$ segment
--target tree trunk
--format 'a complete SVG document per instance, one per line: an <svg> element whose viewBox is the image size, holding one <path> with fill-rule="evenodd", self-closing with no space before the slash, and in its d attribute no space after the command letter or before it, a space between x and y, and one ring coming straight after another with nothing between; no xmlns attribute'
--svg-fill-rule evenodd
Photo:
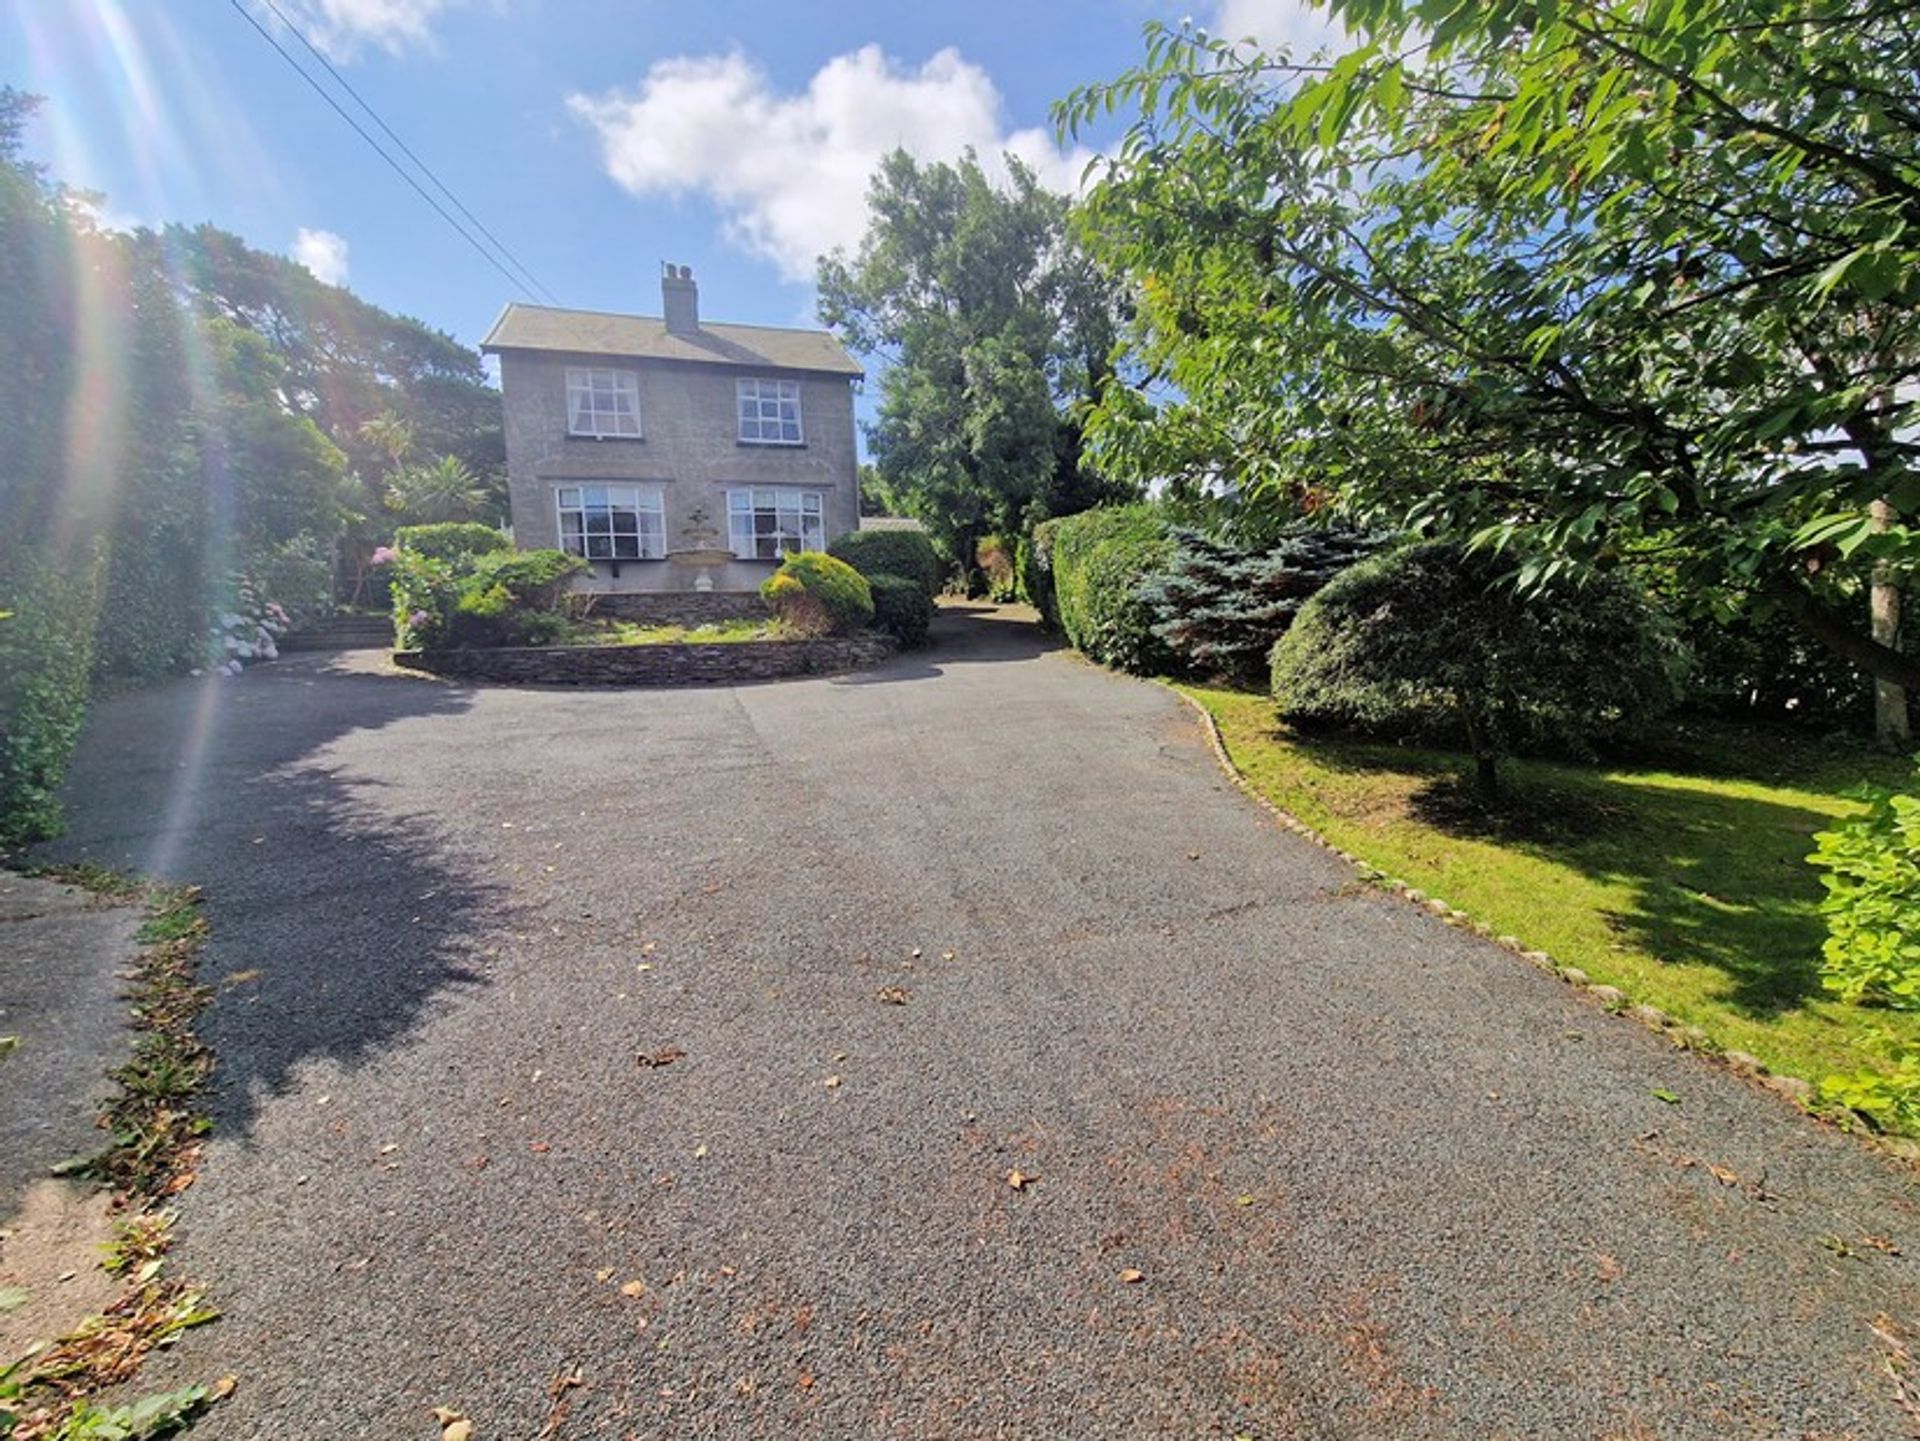
<svg viewBox="0 0 1920 1441"><path fill-rule="evenodd" d="M1882 561L1875 566L1870 588L1871 634L1875 643L1898 650L1902 617L1902 596L1890 566ZM1888 679L1875 677L1875 732L1878 743L1889 748L1905 747L1911 740L1907 687ZM1885 531L1893 522L1895 511L1887 500L1875 500L1870 508L1875 531Z"/></svg>
<svg viewBox="0 0 1920 1441"><path fill-rule="evenodd" d="M1475 785L1480 797L1489 802L1497 801L1500 793L1498 765L1498 755L1486 745L1484 728L1478 724L1470 707L1462 707L1461 716L1471 752L1475 761Z"/></svg>
<svg viewBox="0 0 1920 1441"><path fill-rule="evenodd" d="M1483 798L1489 801L1499 800L1500 794L1498 758L1490 754L1476 755L1476 788Z"/></svg>

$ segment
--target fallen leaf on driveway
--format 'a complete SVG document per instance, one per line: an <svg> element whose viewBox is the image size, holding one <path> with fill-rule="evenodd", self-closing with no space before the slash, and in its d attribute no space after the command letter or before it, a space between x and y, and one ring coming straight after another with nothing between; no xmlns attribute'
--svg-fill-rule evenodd
<svg viewBox="0 0 1920 1441"><path fill-rule="evenodd" d="M1670 1105L1677 1105L1681 1103L1681 1097L1667 1089L1656 1088L1651 1093L1655 1099Z"/></svg>
<svg viewBox="0 0 1920 1441"><path fill-rule="evenodd" d="M896 985L890 985L882 988L876 992L877 999L886 1004L903 1005L907 1003L908 993L904 988Z"/></svg>
<svg viewBox="0 0 1920 1441"><path fill-rule="evenodd" d="M1131 1285L1143 1282L1145 1278L1144 1273L1137 1269L1129 1268L1120 1271L1117 1278L1121 1283Z"/></svg>
<svg viewBox="0 0 1920 1441"><path fill-rule="evenodd" d="M643 1281L636 1279L623 1284L620 1288L621 1294L630 1298L638 1298L646 1293L647 1287Z"/></svg>
<svg viewBox="0 0 1920 1441"><path fill-rule="evenodd" d="M435 1407L431 1414L442 1427L442 1441L470 1441L473 1434L473 1423L461 1413L451 1408L444 1407Z"/></svg>
<svg viewBox="0 0 1920 1441"><path fill-rule="evenodd" d="M531 1143L530 1150L537 1154L545 1154L550 1152L551 1148L550 1144L543 1141Z"/></svg>
<svg viewBox="0 0 1920 1441"><path fill-rule="evenodd" d="M609 1281L615 1273L614 1268L603 1268L595 1272L595 1277L596 1281L603 1284Z"/></svg>
<svg viewBox="0 0 1920 1441"><path fill-rule="evenodd" d="M654 1052L641 1054L637 1059L640 1066L647 1068L657 1068L667 1066L686 1056L685 1050L675 1046L668 1046Z"/></svg>
<svg viewBox="0 0 1920 1441"><path fill-rule="evenodd" d="M826 1089L836 1089L840 1087L842 1083L842 1079L837 1073L824 1078L823 1085Z"/></svg>
<svg viewBox="0 0 1920 1441"><path fill-rule="evenodd" d="M1713 1178L1721 1184L1729 1187L1738 1185L1740 1181L1738 1174L1728 1167L1713 1164L1709 1164L1708 1169Z"/></svg>
<svg viewBox="0 0 1920 1441"><path fill-rule="evenodd" d="M223 1400L232 1395L237 1388L238 1382L237 1377L231 1373L220 1378L211 1389L214 1400Z"/></svg>
<svg viewBox="0 0 1920 1441"><path fill-rule="evenodd" d="M1011 1169L1006 1176L1006 1182L1009 1187L1017 1191L1023 1190L1041 1178L1037 1175L1026 1173L1018 1169Z"/></svg>

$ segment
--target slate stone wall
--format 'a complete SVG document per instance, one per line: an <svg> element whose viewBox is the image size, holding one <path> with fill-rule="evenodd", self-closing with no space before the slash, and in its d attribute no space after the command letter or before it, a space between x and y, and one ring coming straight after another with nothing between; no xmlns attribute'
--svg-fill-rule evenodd
<svg viewBox="0 0 1920 1441"><path fill-rule="evenodd" d="M871 634L806 641L765 641L729 643L509 648L395 652L395 664L453 679L489 683L531 685L632 686L730 685L852 670L876 665L894 652L889 639Z"/></svg>
<svg viewBox="0 0 1920 1441"><path fill-rule="evenodd" d="M650 624L694 626L740 620L766 621L772 614L757 592L650 592L604 593L594 597L591 614L596 617L608 617Z"/></svg>

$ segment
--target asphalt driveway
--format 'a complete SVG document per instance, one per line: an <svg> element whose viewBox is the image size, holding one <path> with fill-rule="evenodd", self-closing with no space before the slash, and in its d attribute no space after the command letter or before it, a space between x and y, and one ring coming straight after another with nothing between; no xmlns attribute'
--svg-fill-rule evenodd
<svg viewBox="0 0 1920 1441"><path fill-rule="evenodd" d="M71 832L57 852L202 882L214 931L202 974L221 989L204 1027L219 1056L219 1127L199 1182L184 1197L179 1267L210 1283L226 1317L148 1366L152 1384L237 1373L240 1390L202 1425L207 1437L432 1437L434 1405L470 1414L478 1437L1907 1437L1875 1318L1920 1319L1920 1212L1913 1175L1422 912L1354 885L1342 865L1275 828L1222 780L1194 722L1166 691L1089 668L1005 613L947 616L939 648L864 675L725 690L629 692L468 689L380 673L368 657L308 658L115 700L100 709L71 782Z"/></svg>

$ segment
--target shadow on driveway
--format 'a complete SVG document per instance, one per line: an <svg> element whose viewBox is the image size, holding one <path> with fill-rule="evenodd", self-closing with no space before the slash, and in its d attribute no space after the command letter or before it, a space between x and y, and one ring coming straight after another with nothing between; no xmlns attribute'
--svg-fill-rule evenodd
<svg viewBox="0 0 1920 1441"><path fill-rule="evenodd" d="M262 1100L286 1088L296 1067L317 1059L355 1067L404 1036L441 994L480 982L470 952L480 913L499 900L500 890L456 866L426 819L385 809L381 788L328 757L328 746L347 735L466 710L472 695L461 688L380 673L370 656L356 654L292 658L232 680L184 680L107 700L96 708L65 790L67 832L34 855L39 862L88 862L203 886L212 934L199 971L218 996L201 1027L217 1056L215 1112L222 1129L249 1127Z"/></svg>

